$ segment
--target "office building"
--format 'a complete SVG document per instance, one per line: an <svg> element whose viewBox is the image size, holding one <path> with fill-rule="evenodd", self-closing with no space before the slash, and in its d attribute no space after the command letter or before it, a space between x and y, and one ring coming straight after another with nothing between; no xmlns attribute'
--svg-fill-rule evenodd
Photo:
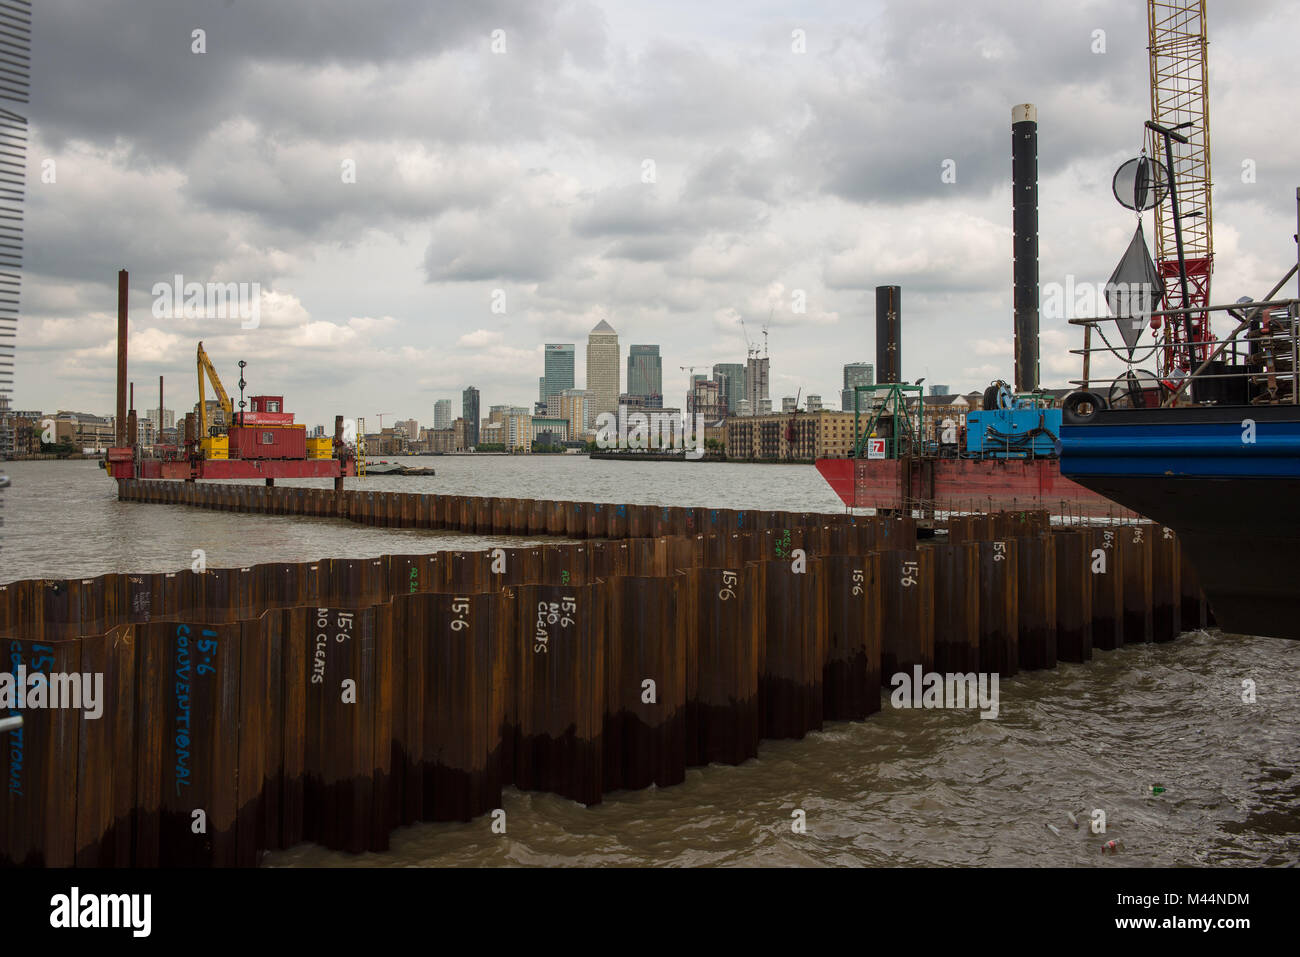
<svg viewBox="0 0 1300 957"><path fill-rule="evenodd" d="M739 403L747 397L745 386L745 365L738 363L719 363L712 366L713 380L719 383L722 399L726 406L729 415L739 414Z"/></svg>
<svg viewBox="0 0 1300 957"><path fill-rule="evenodd" d="M447 399L440 399L435 402L434 409L434 423L433 428L438 431L446 430L451 428L452 417L451 400Z"/></svg>
<svg viewBox="0 0 1300 957"><path fill-rule="evenodd" d="M875 385L874 368L873 363L855 362L843 365L843 390L841 396L841 410L852 412L854 408L854 390L856 386Z"/></svg>
<svg viewBox="0 0 1300 957"><path fill-rule="evenodd" d="M464 426L464 448L471 448L477 445L479 429L479 412L480 394L477 388L471 386L464 389L462 402Z"/></svg>
<svg viewBox="0 0 1300 957"><path fill-rule="evenodd" d="M540 380L539 397L540 401L548 405L565 390L573 389L575 385L574 367L575 363L575 345L571 343L546 343L544 353L544 374Z"/></svg>
<svg viewBox="0 0 1300 957"><path fill-rule="evenodd" d="M620 352L617 332L605 320L601 320L589 334L587 349L586 387L591 396L591 414L593 421L602 413L616 413L621 386Z"/></svg>
<svg viewBox="0 0 1300 957"><path fill-rule="evenodd" d="M662 362L659 345L635 344L630 346L627 361L627 394L637 396L662 395Z"/></svg>

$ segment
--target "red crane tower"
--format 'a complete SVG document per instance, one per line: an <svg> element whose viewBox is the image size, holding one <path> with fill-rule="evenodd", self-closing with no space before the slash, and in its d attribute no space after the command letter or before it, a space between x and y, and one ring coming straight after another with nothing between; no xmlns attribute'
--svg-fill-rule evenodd
<svg viewBox="0 0 1300 957"><path fill-rule="evenodd" d="M1213 258L1212 233L1212 193L1207 68L1207 42L1205 0L1148 0L1151 117L1154 123L1167 129L1179 129L1182 136L1175 140L1171 176L1181 209L1177 225L1167 204L1157 204L1155 216L1156 265L1164 283L1164 309L1208 306ZM1163 373L1194 368L1209 355L1207 343L1214 339L1207 312L1189 313L1186 323L1173 317L1164 323ZM1149 156L1159 160L1165 156L1165 144L1159 132L1149 129ZM1179 231L1186 277L1185 288L1179 265Z"/></svg>

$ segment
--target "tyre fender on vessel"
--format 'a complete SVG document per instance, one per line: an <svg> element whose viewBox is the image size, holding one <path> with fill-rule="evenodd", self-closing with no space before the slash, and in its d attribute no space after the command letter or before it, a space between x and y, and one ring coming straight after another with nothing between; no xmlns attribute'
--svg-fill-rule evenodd
<svg viewBox="0 0 1300 957"><path fill-rule="evenodd" d="M1106 400L1098 394L1093 392L1080 390L1073 392L1066 396L1062 402L1062 417L1065 424L1072 425L1081 425L1089 423L1096 412L1106 408Z"/></svg>

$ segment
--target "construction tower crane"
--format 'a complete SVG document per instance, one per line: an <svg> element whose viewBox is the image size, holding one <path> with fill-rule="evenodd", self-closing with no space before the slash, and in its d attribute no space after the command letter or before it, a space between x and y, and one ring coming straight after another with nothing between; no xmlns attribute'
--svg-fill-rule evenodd
<svg viewBox="0 0 1300 957"><path fill-rule="evenodd" d="M747 359L757 355L757 350L749 338L745 326L743 317L739 320L742 333L746 346L746 355Z"/></svg>
<svg viewBox="0 0 1300 957"><path fill-rule="evenodd" d="M225 426L227 430L233 423L233 405L212 363L200 341L197 347L198 405L198 430L196 438L201 439L207 438L208 430L206 416L205 387L205 373L210 380L225 418Z"/></svg>
<svg viewBox="0 0 1300 957"><path fill-rule="evenodd" d="M1176 191L1180 213L1177 225L1167 204L1157 204L1155 215L1155 260L1164 284L1164 309L1208 306L1213 256L1212 231L1212 198L1205 0L1148 0L1151 119L1154 124L1182 133L1174 149L1172 168L1168 171ZM1164 371L1189 370L1209 356L1207 343L1214 338L1207 312L1188 314L1188 322L1176 320L1164 322ZM1161 133L1149 129L1148 156L1163 163L1166 148ZM1180 230L1186 275L1186 298L1180 268L1176 233Z"/></svg>

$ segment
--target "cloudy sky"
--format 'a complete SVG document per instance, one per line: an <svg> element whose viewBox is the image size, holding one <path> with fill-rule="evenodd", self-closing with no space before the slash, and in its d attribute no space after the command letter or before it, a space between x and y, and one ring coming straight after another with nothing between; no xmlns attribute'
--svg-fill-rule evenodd
<svg viewBox="0 0 1300 957"><path fill-rule="evenodd" d="M250 392L280 393L308 425L382 412L431 424L434 401L476 384L486 405L534 401L545 341L576 342L582 383L586 332L607 317L622 343L661 343L668 399L680 402L688 375L678 367L744 360L741 318L755 340L768 320L773 399L802 390L837 404L843 362L874 359L874 286L903 286L905 376L970 390L1011 375L1010 107L1028 101L1039 107L1042 282L1104 282L1125 249L1136 223L1110 196L1111 172L1140 149L1148 105L1145 4L1136 0L858 0L854 2L429 0L42 0L35 4L25 270L14 400L18 408L112 410L116 270L131 270L131 377L152 401L159 373L167 376L170 408L195 402L194 345L201 338L229 388L245 358ZM1285 75L1299 16L1284 0L1209 1L1217 301L1263 294L1293 261L1300 151L1294 82ZM238 318L155 316L153 286L179 274L187 281L258 283L260 326L244 330ZM1064 320L1044 319L1043 379L1052 386L1079 375Z"/></svg>

